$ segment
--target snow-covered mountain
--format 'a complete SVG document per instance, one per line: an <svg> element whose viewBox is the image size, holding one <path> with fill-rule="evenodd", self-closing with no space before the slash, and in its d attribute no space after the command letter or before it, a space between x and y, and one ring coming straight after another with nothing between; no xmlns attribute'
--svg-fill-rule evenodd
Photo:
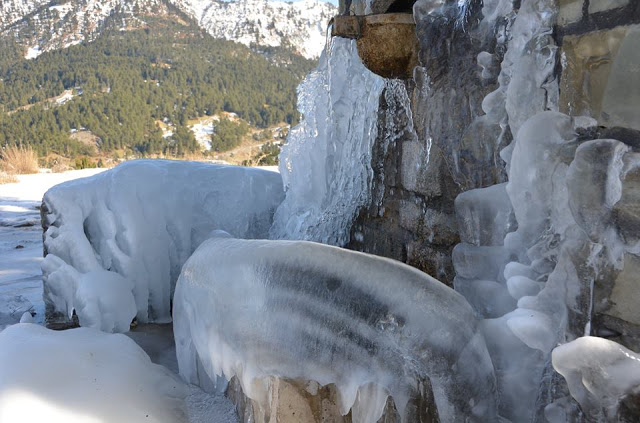
<svg viewBox="0 0 640 423"><path fill-rule="evenodd" d="M149 18L170 16L175 19L193 20L215 37L236 41L247 45L256 44L260 46L287 46L308 58L318 57L324 45L326 28L329 19L337 12L335 6L325 2L314 0L305 0L295 3L261 0L237 0L233 1L211 0L63 0L45 1L41 0L5 0L0 3L0 35L12 35L25 50L25 57L36 57L40 52L69 46L83 41L95 39L105 27L116 27L124 30L143 27Z"/></svg>
<svg viewBox="0 0 640 423"><path fill-rule="evenodd" d="M237 41L246 45L253 43L264 46L290 45L306 58L318 57L325 43L327 23L336 12L336 7L328 3L315 0L305 0L294 3L287 3L279 1L251 0L227 1L195 0L174 0L175 4L191 16L214 37Z"/></svg>

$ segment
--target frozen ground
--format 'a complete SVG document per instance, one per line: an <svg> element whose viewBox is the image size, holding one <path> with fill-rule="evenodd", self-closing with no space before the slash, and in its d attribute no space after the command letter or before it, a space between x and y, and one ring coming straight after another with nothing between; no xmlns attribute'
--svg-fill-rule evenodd
<svg viewBox="0 0 640 423"><path fill-rule="evenodd" d="M40 264L42 260L42 234L39 209L43 194L51 187L62 182L92 175L101 172L103 169L87 169L62 173L44 173L19 176L19 183L0 185L0 330L8 325L19 322L21 315L26 311L35 312L34 319L37 323L42 323L44 318L44 304L42 300L42 286Z"/></svg>
<svg viewBox="0 0 640 423"><path fill-rule="evenodd" d="M25 311L35 312L34 319L35 323L43 324L44 319L44 304L42 298L42 286L40 265L42 261L42 232L39 209L43 194L51 187L62 182L89 176L103 171L103 169L87 169L56 174L46 173L19 176L19 183L0 185L0 332L6 327L18 322ZM173 373L177 373L177 365L171 325L140 325L132 331L126 334L144 349L154 363L162 365ZM233 405L226 397L210 395L191 385L185 400L190 423L228 423L237 421Z"/></svg>

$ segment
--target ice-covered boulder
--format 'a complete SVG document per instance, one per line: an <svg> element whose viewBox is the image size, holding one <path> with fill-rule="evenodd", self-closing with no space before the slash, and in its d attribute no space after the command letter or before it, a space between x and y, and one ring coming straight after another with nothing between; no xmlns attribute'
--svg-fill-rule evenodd
<svg viewBox="0 0 640 423"><path fill-rule="evenodd" d="M492 421L496 418L495 387L493 368L472 309L462 296L438 281L415 269L392 260L315 243L298 241L239 240L219 237L205 241L185 264L177 285L174 301L174 328L180 373L190 383L206 384L222 375L228 380L235 376L247 396L268 409L271 399L268 387L270 378L316 382L322 385L334 384L339 394L339 407L343 415L352 410L354 422L376 422L384 412L388 395L392 397L399 414L404 415L408 401L415 398L421 381L430 380L440 421L462 421L467 418L480 421Z"/></svg>
<svg viewBox="0 0 640 423"><path fill-rule="evenodd" d="M44 194L43 217L45 258L43 266L45 300L49 321L69 319L75 310L81 324L109 331L126 331L134 315L141 321L165 322L170 320L171 297L182 265L195 249L215 230L223 230L240 238L266 238L272 222L273 215L284 196L280 174L266 170L199 163L156 160L141 160L121 164L113 169L94 176L57 185Z"/></svg>
<svg viewBox="0 0 640 423"><path fill-rule="evenodd" d="M163 367L152 363L144 351L126 336L118 334L108 334L89 328L79 328L66 331L53 331L32 323L20 323L7 328L0 333L0 422L12 422L39 421L77 423L110 422L134 423L139 422L154 422L179 423L188 421L185 399L190 391L176 376Z"/></svg>

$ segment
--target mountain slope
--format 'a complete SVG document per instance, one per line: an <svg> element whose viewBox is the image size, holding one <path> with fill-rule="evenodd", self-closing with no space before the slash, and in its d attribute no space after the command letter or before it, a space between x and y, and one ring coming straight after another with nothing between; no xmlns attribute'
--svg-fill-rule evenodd
<svg viewBox="0 0 640 423"><path fill-rule="evenodd" d="M271 2L264 0L240 0L228 2L220 0L63 0L46 1L38 0L9 0L0 3L0 36L12 36L23 49L26 58L33 58L42 52L93 40L107 27L115 27L125 30L145 27L148 17L165 17L171 15L185 21L194 20L214 37L239 42L248 46L253 44L264 47L285 46L308 58L316 58L322 50L327 23L336 10L331 4L310 0L295 3Z"/></svg>
<svg viewBox="0 0 640 423"><path fill-rule="evenodd" d="M308 58L319 57L325 42L327 23L336 12L336 8L329 3L312 0L306 0L294 3L287 3L279 1L253 0L227 1L195 0L174 0L176 5L192 17L214 37L232 40L247 45L256 44L262 46L290 46L300 54Z"/></svg>
<svg viewBox="0 0 640 423"><path fill-rule="evenodd" d="M123 18L115 13L106 22L106 28L94 42L87 42L43 54L35 60L0 56L0 147L17 143L31 145L43 157L51 152L71 158L81 154L110 154L116 151L131 151L136 155L154 154L179 155L200 149L187 127L192 119L232 112L254 127L265 128L283 123L296 124L298 117L295 96L296 86L313 65L311 61L280 48L269 49L270 59L244 46L230 41L215 39L193 23L181 24L179 15L172 15L165 18L147 17L145 29L124 31L112 27L110 21L120 22Z"/></svg>

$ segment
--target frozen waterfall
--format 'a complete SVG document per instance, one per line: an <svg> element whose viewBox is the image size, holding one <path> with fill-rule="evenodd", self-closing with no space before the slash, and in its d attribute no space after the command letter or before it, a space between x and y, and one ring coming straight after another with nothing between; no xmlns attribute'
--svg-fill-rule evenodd
<svg viewBox="0 0 640 423"><path fill-rule="evenodd" d="M280 156L280 170L287 195L276 212L270 235L276 239L298 239L311 240L336 245L344 245L349 239L349 230L358 209L369 202L372 178L371 161L373 145L377 135L378 105L380 95L384 87L384 79L366 69L359 58L355 41L335 37L321 57L317 69L308 75L298 90L298 106L305 119L291 131Z"/></svg>

